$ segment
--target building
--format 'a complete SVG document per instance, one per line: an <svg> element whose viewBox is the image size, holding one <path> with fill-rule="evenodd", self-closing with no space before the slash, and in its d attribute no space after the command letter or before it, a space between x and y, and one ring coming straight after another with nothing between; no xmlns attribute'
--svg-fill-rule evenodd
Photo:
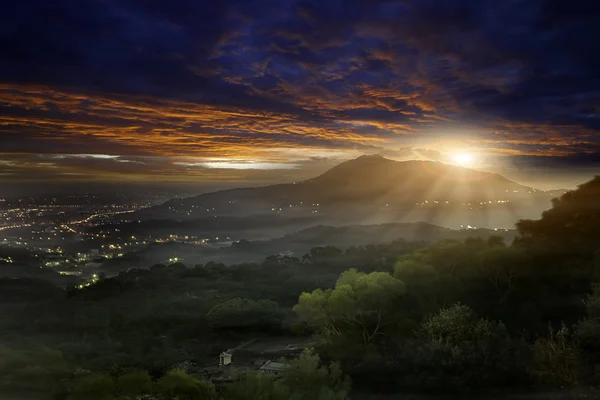
<svg viewBox="0 0 600 400"><path fill-rule="evenodd" d="M221 353L219 357L219 365L222 366L232 365L237 367L244 366L254 368L260 368L272 360L297 358L304 349L312 347L316 344L311 338L306 338L301 342L297 342L298 337L281 337L283 338L261 340L257 339L250 340L240 345L233 349L229 349Z"/></svg>
<svg viewBox="0 0 600 400"><path fill-rule="evenodd" d="M261 373L264 373L272 375L279 375L283 373L289 368L290 368L290 364L278 362L271 361L267 361L259 369Z"/></svg>
<svg viewBox="0 0 600 400"><path fill-rule="evenodd" d="M219 365L221 366L225 366L231 364L232 360L232 354L233 356L232 350L228 350L223 352L222 352L219 357Z"/></svg>

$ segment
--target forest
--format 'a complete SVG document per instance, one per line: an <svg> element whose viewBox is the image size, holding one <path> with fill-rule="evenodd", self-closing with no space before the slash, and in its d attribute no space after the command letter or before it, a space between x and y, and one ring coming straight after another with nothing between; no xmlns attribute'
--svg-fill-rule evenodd
<svg viewBox="0 0 600 400"><path fill-rule="evenodd" d="M362 393L442 393L467 394L562 390L570 388L593 388L600 383L600 176L555 200L539 219L517 222L518 236L511 244L498 237L445 240L433 243L399 240L385 244L354 247L343 251L333 246L316 247L302 257L270 256L261 263L226 265L213 262L203 265L155 265L148 269L132 269L83 288L60 288L40 279L4 279L0 281L0 394L27 394L32 399L220 399L224 400L343 399ZM288 367L280 377L253 372L237 374L223 383L207 375L207 367L217 365L220 352L254 338L313 337L316 346L285 362Z"/></svg>

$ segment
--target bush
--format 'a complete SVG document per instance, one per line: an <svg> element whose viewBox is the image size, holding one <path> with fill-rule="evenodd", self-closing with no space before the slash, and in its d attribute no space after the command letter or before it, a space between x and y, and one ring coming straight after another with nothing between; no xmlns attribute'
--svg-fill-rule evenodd
<svg viewBox="0 0 600 400"><path fill-rule="evenodd" d="M71 390L71 395L67 398L70 400L100 400L111 399L115 389L115 382L109 375L92 373L77 378L73 383Z"/></svg>
<svg viewBox="0 0 600 400"><path fill-rule="evenodd" d="M318 355L309 350L304 350L298 359L288 362L281 360L282 363L286 363L288 367L278 380L272 377L254 373L247 374L227 388L225 399L230 400L342 400L346 399L350 390L350 379L344 375L336 362L325 366Z"/></svg>
<svg viewBox="0 0 600 400"><path fill-rule="evenodd" d="M120 376L117 380L117 389L120 394L128 396L135 396L141 394L151 393L152 389L152 381L150 375L145 371L133 371Z"/></svg>
<svg viewBox="0 0 600 400"><path fill-rule="evenodd" d="M459 304L440 310L437 314L422 323L414 341L405 342L395 363L399 367L405 369L404 383L422 390L424 388L435 391L463 391L477 387L499 385L504 385L509 381L517 379L520 370L516 356L516 346L508 335L503 324L477 317L469 307Z"/></svg>
<svg viewBox="0 0 600 400"><path fill-rule="evenodd" d="M279 328L281 324L281 315L278 304L274 301L264 300L255 301L243 298L236 298L216 305L206 314L206 318L210 326L214 329L263 329L266 327Z"/></svg>
<svg viewBox="0 0 600 400"><path fill-rule="evenodd" d="M571 386L577 383L581 372L582 366L580 352L576 343L571 340L569 331L563 323L560 329L555 333L550 326L547 338L537 339L533 345L532 360L530 365L529 372L533 379L540 384L548 386Z"/></svg>
<svg viewBox="0 0 600 400"><path fill-rule="evenodd" d="M289 392L287 388L277 383L274 377L267 375L253 372L245 375L240 378L226 388L226 394L224 399L229 400L289 400Z"/></svg>
<svg viewBox="0 0 600 400"><path fill-rule="evenodd" d="M212 383L199 380L181 370L171 370L157 382L157 392L168 399L175 398L179 400L209 400L215 398L215 388Z"/></svg>
<svg viewBox="0 0 600 400"><path fill-rule="evenodd" d="M51 392L59 381L68 375L68 366L60 352L46 348L41 348L33 350L22 350L12 349L0 346L0 389L39 392Z"/></svg>
<svg viewBox="0 0 600 400"><path fill-rule="evenodd" d="M592 292L585 301L586 311L586 317L576 325L574 333L574 338L577 342L581 350L583 362L586 368L587 379L594 384L600 383L600 284L596 283L592 285Z"/></svg>

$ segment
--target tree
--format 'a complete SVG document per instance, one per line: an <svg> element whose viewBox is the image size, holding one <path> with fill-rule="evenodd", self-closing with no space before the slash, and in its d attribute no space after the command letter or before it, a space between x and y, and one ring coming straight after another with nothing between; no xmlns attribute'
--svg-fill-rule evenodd
<svg viewBox="0 0 600 400"><path fill-rule="evenodd" d="M439 309L440 305L443 304L443 299L449 287L450 279L446 279L431 265L408 258L406 258L397 262L394 267L394 278L399 279L407 284L408 295L415 298L419 305L418 309L419 315L427 315Z"/></svg>
<svg viewBox="0 0 600 400"><path fill-rule="evenodd" d="M576 335L581 342L585 345L596 349L596 351L600 351L600 283L594 283L592 286L592 292L585 301L586 317L576 326Z"/></svg>
<svg viewBox="0 0 600 400"><path fill-rule="evenodd" d="M273 376L251 372L240 377L226 388L226 394L224 399L229 400L289 400L289 389L276 380Z"/></svg>
<svg viewBox="0 0 600 400"><path fill-rule="evenodd" d="M487 240L487 246L490 247L506 247L505 241L503 237L499 236L491 235Z"/></svg>
<svg viewBox="0 0 600 400"><path fill-rule="evenodd" d="M290 363L282 378L281 383L286 387L289 392L289 399L294 400L345 400L350 391L350 379L344 376L338 363L332 363L328 366L322 365L319 356L306 348L302 353L299 358Z"/></svg>
<svg viewBox="0 0 600 400"><path fill-rule="evenodd" d="M585 302L586 312L586 317L575 326L574 337L581 349L581 353L591 379L596 383L600 381L600 283L594 283L592 286L592 292L587 298Z"/></svg>
<svg viewBox="0 0 600 400"><path fill-rule="evenodd" d="M590 181L579 186L576 190L567 192L559 198L552 199L552 208L542 213L541 220L522 220L516 225L522 238L548 242L552 245L561 248L587 252L591 250L595 250L600 239L600 189L600 175Z"/></svg>
<svg viewBox="0 0 600 400"><path fill-rule="evenodd" d="M422 349L427 356L420 358L430 364L422 364L419 368L441 368L445 374L458 378L462 385L474 386L496 382L517 371L513 362L514 347L503 324L477 317L469 307L460 304L456 304L451 307L442 309L436 314L423 322L421 328L417 333L417 337L422 343Z"/></svg>
<svg viewBox="0 0 600 400"><path fill-rule="evenodd" d="M340 249L334 246L323 246L311 248L309 253L303 256L303 262L307 263L308 262L314 263L325 262L330 261L341 256L343 253Z"/></svg>
<svg viewBox="0 0 600 400"><path fill-rule="evenodd" d="M396 299L405 294L406 290L403 282L394 278L389 273L377 272L367 274L351 269L340 275L334 289L324 290L318 289L310 293L302 293L294 310L307 325L319 330L325 339L331 340L344 335L357 336L362 345L366 346L384 333L386 327L394 322L387 317L395 310L391 303Z"/></svg>
<svg viewBox="0 0 600 400"><path fill-rule="evenodd" d="M464 243L465 247L471 251L475 252L480 251L486 248L488 244L487 243L483 238L479 237L469 237L464 240Z"/></svg>
<svg viewBox="0 0 600 400"><path fill-rule="evenodd" d="M0 346L0 389L47 392L51 392L54 387L60 380L68 375L68 366L60 352L46 348L41 348L33 350L23 350L11 349Z"/></svg>
<svg viewBox="0 0 600 400"><path fill-rule="evenodd" d="M345 400L350 392L350 379L343 374L338 364L323 365L318 355L306 348L298 359L291 361L281 360L287 367L279 379L266 375L254 373L248 373L227 387L225 399L230 400Z"/></svg>
<svg viewBox="0 0 600 400"><path fill-rule="evenodd" d="M478 253L475 265L496 295L499 303L504 303L515 286L523 260L520 250L516 248L506 248L502 246L495 246Z"/></svg>
<svg viewBox="0 0 600 400"><path fill-rule="evenodd" d="M210 400L215 398L216 394L214 385L209 382L199 380L181 370L172 370L158 380L156 387L158 393L163 396L169 399L176 398L179 400Z"/></svg>
<svg viewBox="0 0 600 400"><path fill-rule="evenodd" d="M96 373L89 373L75 379L70 390L71 394L68 398L70 400L106 400L111 399L115 391L115 382L109 375Z"/></svg>
<svg viewBox="0 0 600 400"><path fill-rule="evenodd" d="M207 320L214 329L223 329L237 327L264 326L266 325L279 326L281 322L281 316L277 302L266 300L261 300L257 301L241 298L237 298L215 305L206 315Z"/></svg>
<svg viewBox="0 0 600 400"><path fill-rule="evenodd" d="M530 375L539 383L550 386L570 386L577 383L581 372L581 357L579 349L576 343L571 339L569 331L563 323L560 329L556 332L550 327L549 332L547 337L536 340L533 346L533 355L529 370Z"/></svg>
<svg viewBox="0 0 600 400"><path fill-rule="evenodd" d="M151 393L152 389L152 380L147 371L132 371L118 377L117 382L117 389L118 393L128 396L133 396Z"/></svg>
<svg viewBox="0 0 600 400"><path fill-rule="evenodd" d="M174 262L168 266L168 268L171 272L178 273L185 272L183 271L187 270L187 266L184 263L180 262Z"/></svg>

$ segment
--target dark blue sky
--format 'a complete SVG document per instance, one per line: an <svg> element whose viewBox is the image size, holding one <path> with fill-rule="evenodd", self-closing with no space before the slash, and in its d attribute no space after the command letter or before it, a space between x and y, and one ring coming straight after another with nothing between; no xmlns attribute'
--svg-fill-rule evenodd
<svg viewBox="0 0 600 400"><path fill-rule="evenodd" d="M582 169L587 175L600 167L600 2L577 0L403 0L296 1L88 0L20 0L3 6L0 21L0 179L13 181L37 179L133 179L213 181L286 180L313 174L341 160L365 153L378 153L398 160L416 158L449 161L457 153L473 153L475 167L498 171L520 179L547 179Z"/></svg>

